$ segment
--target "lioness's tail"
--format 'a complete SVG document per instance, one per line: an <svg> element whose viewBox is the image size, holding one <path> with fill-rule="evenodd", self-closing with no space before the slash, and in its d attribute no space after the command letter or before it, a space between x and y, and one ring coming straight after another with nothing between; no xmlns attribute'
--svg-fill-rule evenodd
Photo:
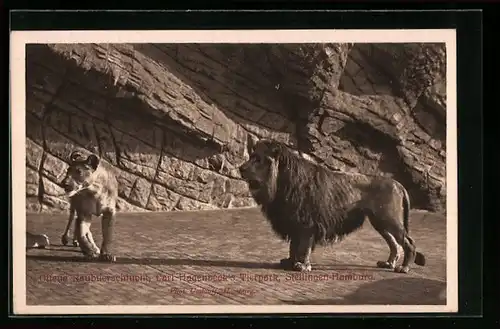
<svg viewBox="0 0 500 329"><path fill-rule="evenodd" d="M409 196L407 191L405 187L400 184L399 185L403 193L403 223L407 239L410 240L411 245L415 245L413 240L409 235L409 221L410 201ZM416 250L415 264L419 265L420 266L425 266L426 261L425 257L421 252L417 251Z"/></svg>

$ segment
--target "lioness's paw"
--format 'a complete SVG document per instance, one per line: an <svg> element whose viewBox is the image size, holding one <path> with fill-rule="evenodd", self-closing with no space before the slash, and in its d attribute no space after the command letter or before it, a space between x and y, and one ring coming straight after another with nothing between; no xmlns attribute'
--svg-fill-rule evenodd
<svg viewBox="0 0 500 329"><path fill-rule="evenodd" d="M409 272L409 268L408 266L404 266L400 265L400 266L395 267L394 271L397 273L401 273L405 274Z"/></svg>
<svg viewBox="0 0 500 329"><path fill-rule="evenodd" d="M377 263L377 267L380 268L389 269L393 269L395 268L395 264L394 263L390 263L386 261L378 261Z"/></svg>
<svg viewBox="0 0 500 329"><path fill-rule="evenodd" d="M79 245L79 243L77 239L74 239L73 241L73 245L74 247L78 247Z"/></svg>
<svg viewBox="0 0 500 329"><path fill-rule="evenodd" d="M307 263L308 264L304 264L300 262L295 262L293 266L293 270L296 271L304 272L308 272L312 270L312 268L311 264Z"/></svg>
<svg viewBox="0 0 500 329"><path fill-rule="evenodd" d="M289 270L293 268L293 261L289 258L285 258L280 260L280 265L283 269L287 269Z"/></svg>
<svg viewBox="0 0 500 329"><path fill-rule="evenodd" d="M91 252L86 252L88 253L84 253L84 257L85 259L90 261L91 260L95 260L99 258L99 253Z"/></svg>
<svg viewBox="0 0 500 329"><path fill-rule="evenodd" d="M95 259L99 257L100 253L100 252L99 248L93 248L80 243L80 248L86 259Z"/></svg>
<svg viewBox="0 0 500 329"><path fill-rule="evenodd" d="M107 254L100 254L99 259L100 260L106 262L116 262L116 256L112 255L113 254L109 254L105 253Z"/></svg>
<svg viewBox="0 0 500 329"><path fill-rule="evenodd" d="M66 246L69 243L70 239L69 235L63 235L61 238L61 240L62 244Z"/></svg>

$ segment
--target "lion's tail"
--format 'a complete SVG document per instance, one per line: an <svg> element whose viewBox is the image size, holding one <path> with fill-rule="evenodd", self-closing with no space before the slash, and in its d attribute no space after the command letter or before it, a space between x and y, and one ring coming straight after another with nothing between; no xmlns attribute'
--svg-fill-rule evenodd
<svg viewBox="0 0 500 329"><path fill-rule="evenodd" d="M403 223L406 235L406 237L410 242L413 246L414 245L414 241L409 235L409 221L410 201L409 196L407 190L401 184L400 186L403 193ZM417 251L416 250L415 264L419 265L420 266L425 266L426 261L425 257L421 252Z"/></svg>
<svg viewBox="0 0 500 329"><path fill-rule="evenodd" d="M399 184L401 189L403 193L403 223L406 234L409 235L409 217L410 205L410 201L408 193L406 189L400 184Z"/></svg>

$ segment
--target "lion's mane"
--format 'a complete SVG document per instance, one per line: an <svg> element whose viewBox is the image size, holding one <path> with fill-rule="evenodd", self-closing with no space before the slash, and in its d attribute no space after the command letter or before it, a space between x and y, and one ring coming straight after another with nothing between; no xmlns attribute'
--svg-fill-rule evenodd
<svg viewBox="0 0 500 329"><path fill-rule="evenodd" d="M363 175L355 175L330 170L296 155L284 145L277 144L277 168L272 168L266 188L269 193L265 193L266 197L257 200L275 232L284 240L288 240L294 236L298 237L306 230L313 229L315 244L323 244L339 240L361 227L365 219L363 209L352 207L353 202L361 198L361 190L356 187L357 183L366 184L369 178Z"/></svg>

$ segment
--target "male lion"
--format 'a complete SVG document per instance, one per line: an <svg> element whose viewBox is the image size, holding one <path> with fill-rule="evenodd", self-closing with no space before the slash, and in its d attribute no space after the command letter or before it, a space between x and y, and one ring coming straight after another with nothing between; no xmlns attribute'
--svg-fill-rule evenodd
<svg viewBox="0 0 500 329"><path fill-rule="evenodd" d="M71 226L71 222L73 217L72 213L76 211L76 220L75 231L79 246L83 254L88 258L98 258L104 261L113 262L117 259L111 252L111 248L113 243L113 239L116 205L118 194L118 183L116 178L111 169L96 156L92 154L85 158L80 151L73 151L70 156L69 166L62 184L70 199L70 216L66 230L63 236L63 244L68 235L68 231ZM102 216L102 243L100 251L95 243L90 228L93 215L98 216Z"/></svg>
<svg viewBox="0 0 500 329"><path fill-rule="evenodd" d="M339 241L360 228L367 218L388 244L391 250L387 261L377 261L377 267L394 269L395 272L407 273L413 262L421 266L425 266L425 256L416 250L415 243L409 235L409 212L410 206L408 194L404 187L395 180L388 178L333 171L300 157L283 144L274 141L262 140L255 144L249 160L239 167L241 175L248 183L252 195L268 219L274 231L283 239L290 242L289 257L280 261L283 267L297 271L311 271L310 257L316 246ZM402 245L404 252L403 265L395 266L399 257L397 244Z"/></svg>

